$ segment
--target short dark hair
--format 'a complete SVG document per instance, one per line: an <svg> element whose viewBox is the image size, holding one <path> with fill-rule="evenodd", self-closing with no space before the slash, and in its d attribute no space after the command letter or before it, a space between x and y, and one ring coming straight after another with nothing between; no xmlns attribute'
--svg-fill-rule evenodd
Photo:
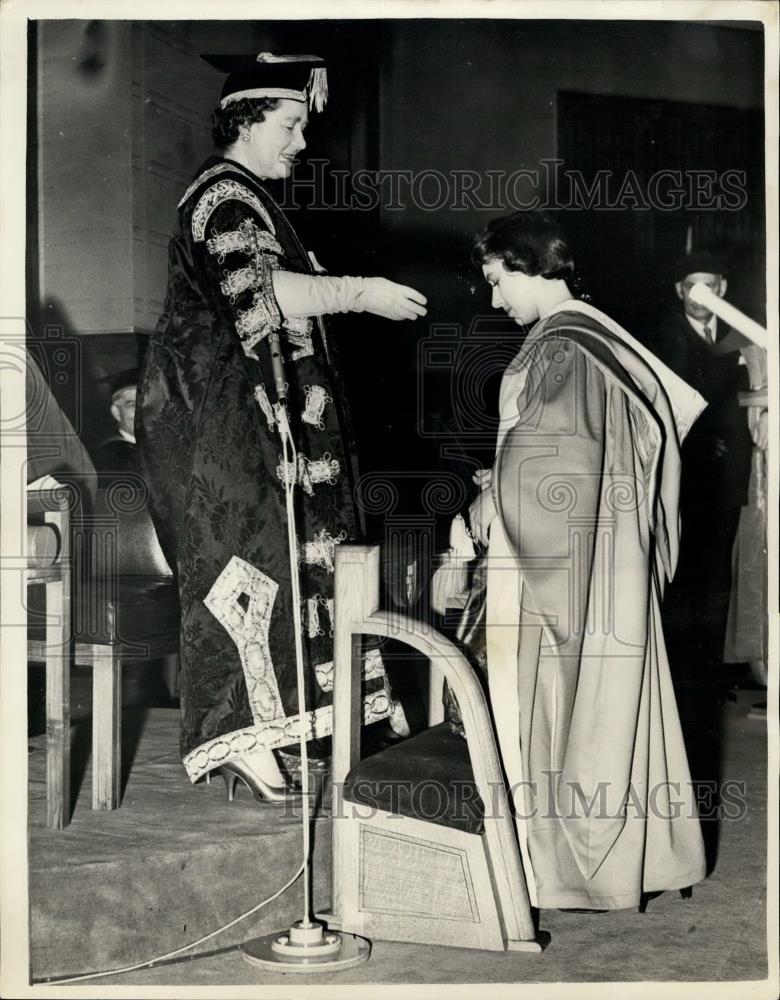
<svg viewBox="0 0 780 1000"><path fill-rule="evenodd" d="M216 147L223 148L231 145L238 140L241 128L264 121L266 112L276 109L279 104L279 98L264 97L252 99L245 98L230 102L223 108L218 106L214 111L212 118L213 125L212 130L213 141Z"/></svg>
<svg viewBox="0 0 780 1000"><path fill-rule="evenodd" d="M574 274L574 262L563 234L552 216L542 210L527 210L494 219L479 233L473 248L471 258L476 267L495 259L502 261L507 271L518 271L530 276L541 275L545 278L571 280Z"/></svg>

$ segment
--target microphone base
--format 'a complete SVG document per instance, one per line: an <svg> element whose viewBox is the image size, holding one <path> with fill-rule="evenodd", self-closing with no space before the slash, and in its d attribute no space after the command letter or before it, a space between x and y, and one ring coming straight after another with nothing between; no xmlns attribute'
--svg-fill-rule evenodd
<svg viewBox="0 0 780 1000"><path fill-rule="evenodd" d="M370 956L371 946L369 941L356 935L335 931L327 931L322 923L314 922L304 928L300 922L293 924L289 931L271 934L251 940L242 946L244 960L261 969L279 972L283 974L309 974L345 970L363 964Z"/></svg>

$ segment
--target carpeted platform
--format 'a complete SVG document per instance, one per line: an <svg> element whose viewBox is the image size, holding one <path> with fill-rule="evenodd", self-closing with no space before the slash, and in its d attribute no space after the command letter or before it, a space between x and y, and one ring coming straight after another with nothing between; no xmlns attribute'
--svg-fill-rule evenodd
<svg viewBox="0 0 780 1000"><path fill-rule="evenodd" d="M45 829L45 736L30 739L30 811L29 840L32 977L38 980L128 965L180 947L228 922L280 888L300 865L302 840L300 820L289 806L255 803L245 788L239 787L234 803L227 805L222 779L191 786L178 758L178 710L172 709L138 710L124 713L125 760L129 773L120 809L106 813L91 810L91 770L85 752L90 741L86 723L73 727L74 781L77 795L70 827L60 832ZM258 914L202 946L200 952L211 952L288 925L301 914L302 886L301 880ZM322 817L313 823L314 873L313 899L318 908L329 903L330 823Z"/></svg>
<svg viewBox="0 0 780 1000"><path fill-rule="evenodd" d="M42 751L31 758L34 808L31 847L34 976L38 977L123 966L150 957L213 929L279 886L296 867L300 830L271 807L261 809L247 798L236 808L225 807L221 785L190 787L180 770L175 753L175 713L156 711L147 719L122 808L114 814L92 814L85 785L70 829L57 834L42 830ZM713 745L701 744L707 761L729 798L719 817L705 823L712 872L686 902L671 892L651 901L645 914L627 910L597 915L542 910L540 924L553 938L543 954L500 953L375 941L369 963L355 970L315 976L304 984L337 987L364 983L402 985L407 998L430 994L430 986L417 988L410 984L458 983L673 982L753 982L733 995L770 996L758 983L767 976L766 889L766 726L746 716L756 692L740 692L739 703L725 705ZM86 983L91 987L133 986L139 996L151 986L210 987L250 985L301 987L301 980L252 968L233 950ZM285 925L298 916L298 885L264 912L203 947L212 952ZM315 904L320 907L327 896L329 833L327 819L316 822Z"/></svg>

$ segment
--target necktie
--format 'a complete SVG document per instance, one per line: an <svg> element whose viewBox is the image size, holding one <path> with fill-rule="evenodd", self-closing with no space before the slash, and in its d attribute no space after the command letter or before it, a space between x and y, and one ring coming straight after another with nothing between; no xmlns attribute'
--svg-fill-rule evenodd
<svg viewBox="0 0 780 1000"><path fill-rule="evenodd" d="M702 329L702 332L706 341L711 344L714 344L714 339L712 331L706 324Z"/></svg>

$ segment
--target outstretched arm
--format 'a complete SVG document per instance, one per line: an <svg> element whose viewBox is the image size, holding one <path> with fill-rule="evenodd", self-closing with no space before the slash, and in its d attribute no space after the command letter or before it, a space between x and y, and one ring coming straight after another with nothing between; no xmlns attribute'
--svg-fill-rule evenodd
<svg viewBox="0 0 780 1000"><path fill-rule="evenodd" d="M282 270L275 270L272 275L274 295L281 311L286 318L323 315L341 312L368 312L393 320L413 320L426 314L426 298L414 289L379 277L338 277L322 275L308 275Z"/></svg>

